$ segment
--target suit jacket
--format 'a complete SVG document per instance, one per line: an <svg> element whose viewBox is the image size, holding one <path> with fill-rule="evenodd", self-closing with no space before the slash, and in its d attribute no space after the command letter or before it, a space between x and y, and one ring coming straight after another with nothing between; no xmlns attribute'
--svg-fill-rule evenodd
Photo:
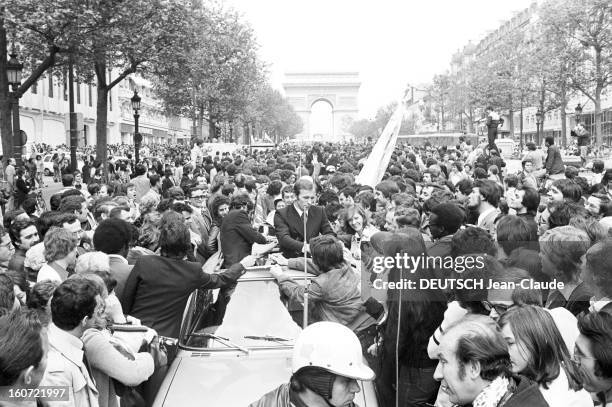
<svg viewBox="0 0 612 407"><path fill-rule="evenodd" d="M303 250L304 241L308 242L314 237L321 235L335 235L327 218L324 208L316 206L311 206L308 211L306 230L306 239L304 239L304 227L302 219L293 204L277 211L274 220L274 224L280 248L284 257L293 258L303 256L302 248Z"/></svg>
<svg viewBox="0 0 612 407"><path fill-rule="evenodd" d="M239 263L234 264L230 269L224 272L215 274L207 274L202 269L202 264L193 262L154 255L145 255L138 260L129 276L124 289L122 298L120 298L124 313L131 315L141 320L143 325L150 327L156 330L159 335L178 338L183 314L190 294L197 289L220 288L231 286L242 274L244 267Z"/></svg>
<svg viewBox="0 0 612 407"><path fill-rule="evenodd" d="M134 266L127 263L127 260L123 261L119 258L113 255L109 257L110 271L111 275L117 282L115 289L115 293L118 298L122 297L125 284Z"/></svg>
<svg viewBox="0 0 612 407"><path fill-rule="evenodd" d="M238 262L247 255L251 254L251 250L253 243L265 244L267 242L266 238L252 227L247 213L242 210L231 210L223 220L220 231L221 248L224 258L224 263L223 268L226 268Z"/></svg>

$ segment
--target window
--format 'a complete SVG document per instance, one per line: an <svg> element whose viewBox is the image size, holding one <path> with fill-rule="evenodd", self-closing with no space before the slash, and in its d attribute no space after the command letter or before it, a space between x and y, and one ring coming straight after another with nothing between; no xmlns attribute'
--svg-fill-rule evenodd
<svg viewBox="0 0 612 407"><path fill-rule="evenodd" d="M48 85L49 89L48 94L50 98L52 98L54 97L53 92L53 79L52 75L49 75L48 78Z"/></svg>
<svg viewBox="0 0 612 407"><path fill-rule="evenodd" d="M30 89L32 94L37 94L37 81L33 83Z"/></svg>
<svg viewBox="0 0 612 407"><path fill-rule="evenodd" d="M88 85L88 99L89 105L91 108L92 104L92 86L90 85Z"/></svg>

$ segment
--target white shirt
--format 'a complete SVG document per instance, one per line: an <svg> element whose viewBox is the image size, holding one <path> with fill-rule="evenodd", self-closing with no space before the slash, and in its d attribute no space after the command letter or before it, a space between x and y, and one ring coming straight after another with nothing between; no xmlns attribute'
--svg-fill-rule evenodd
<svg viewBox="0 0 612 407"><path fill-rule="evenodd" d="M58 283L62 283L62 279L55 269L50 266L46 263L41 267L41 268L38 273L37 278L37 282L45 281L46 280L57 281Z"/></svg>
<svg viewBox="0 0 612 407"><path fill-rule="evenodd" d="M300 217L301 219L303 212L295 203L293 205L295 209ZM308 216L308 213L306 213L306 216Z"/></svg>
<svg viewBox="0 0 612 407"><path fill-rule="evenodd" d="M480 226L485 218L491 213L497 210L497 208L496 207L492 207L490 208L478 216L478 224L476 225Z"/></svg>
<svg viewBox="0 0 612 407"><path fill-rule="evenodd" d="M544 389L542 385L539 386L540 391L549 406L562 407L592 407L594 404L589 394L586 390L575 391L569 388L568 381L564 368L560 368L559 375L552 382L548 383L548 389Z"/></svg>

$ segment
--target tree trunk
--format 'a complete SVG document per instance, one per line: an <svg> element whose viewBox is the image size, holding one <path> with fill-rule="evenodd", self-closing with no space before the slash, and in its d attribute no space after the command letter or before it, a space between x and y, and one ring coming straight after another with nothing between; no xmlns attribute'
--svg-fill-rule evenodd
<svg viewBox="0 0 612 407"><path fill-rule="evenodd" d="M561 90L560 94L562 102L560 109L561 128L562 138L562 143L563 147L567 147L568 143L567 125L566 120L567 115L566 114L566 108L568 103L567 98L565 85L564 84L561 86Z"/></svg>
<svg viewBox="0 0 612 407"><path fill-rule="evenodd" d="M474 128L473 117L474 113L472 108L470 106L469 111L469 116L468 129L469 133L473 134L474 132Z"/></svg>
<svg viewBox="0 0 612 407"><path fill-rule="evenodd" d="M6 74L7 60L7 40L6 31L2 19L0 19L0 105L0 136L2 140L3 162L6 166L8 159L12 156L13 148L13 140L11 120L11 108L9 96L9 88L8 79ZM5 174L1 174L2 178Z"/></svg>
<svg viewBox="0 0 612 407"><path fill-rule="evenodd" d="M106 78L106 62L103 53L95 63L95 71L97 78L97 90L96 113L96 154L97 158L102 164L103 177L106 177L108 172L107 163L107 146L108 94Z"/></svg>
<svg viewBox="0 0 612 407"><path fill-rule="evenodd" d="M523 97L521 97L520 114L520 121L519 125L520 137L520 148L522 154L523 148L524 139L523 130L523 118L524 120L523 111Z"/></svg>
<svg viewBox="0 0 612 407"><path fill-rule="evenodd" d="M198 114L197 112L198 118L197 125L197 129L195 129L197 137L201 139L203 139L204 134L203 129L205 119L204 118L204 108L203 104L200 104L198 108ZM204 140L208 142L210 140Z"/></svg>
<svg viewBox="0 0 612 407"><path fill-rule="evenodd" d="M594 114L595 116L595 124L596 142L596 146L599 147L603 145L602 123L601 106L601 101L602 87L598 84L595 91L595 104L594 102L595 110Z"/></svg>
<svg viewBox="0 0 612 407"><path fill-rule="evenodd" d="M596 146L599 147L603 145L602 123L601 110L601 95L604 88L602 73L602 65L603 63L601 54L602 52L601 48L595 48L595 59L596 79L595 96L594 100L595 110L595 122L596 142Z"/></svg>
<svg viewBox="0 0 612 407"><path fill-rule="evenodd" d="M208 141L212 141L217 137L216 130L215 121L213 113L213 106L212 102L208 101L209 109L209 121L208 119L209 125L209 136L210 140Z"/></svg>
<svg viewBox="0 0 612 407"><path fill-rule="evenodd" d="M514 123L513 116L514 112L512 108L510 108L509 111L508 119L509 121L509 133L511 138L514 138Z"/></svg>

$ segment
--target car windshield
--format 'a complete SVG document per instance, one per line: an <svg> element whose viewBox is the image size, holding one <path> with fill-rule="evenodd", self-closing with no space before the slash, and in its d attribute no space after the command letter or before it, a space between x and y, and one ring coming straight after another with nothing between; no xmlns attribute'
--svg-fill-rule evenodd
<svg viewBox="0 0 612 407"><path fill-rule="evenodd" d="M292 346L302 328L298 324L302 317L301 304L292 304L281 296L278 285L274 279L257 279L261 276L251 276L251 279L241 280L232 293L229 302L223 301L227 294L219 290L198 290L191 296L182 324L180 345L185 348L212 349L248 349L262 347Z"/></svg>

